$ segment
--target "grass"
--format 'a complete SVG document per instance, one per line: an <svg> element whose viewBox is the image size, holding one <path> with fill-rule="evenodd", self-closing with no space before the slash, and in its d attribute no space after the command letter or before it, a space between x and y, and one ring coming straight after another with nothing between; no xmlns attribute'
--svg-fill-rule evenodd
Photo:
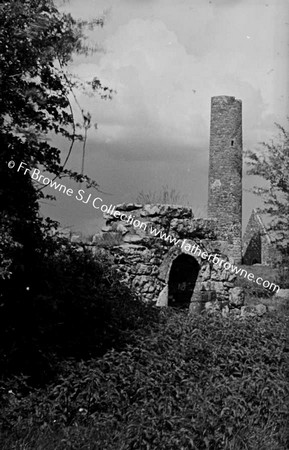
<svg viewBox="0 0 289 450"><path fill-rule="evenodd" d="M1 444L2 450L23 449L36 449L59 450L63 449L128 450L171 450L175 449L214 450L286 450L289 444L288 425L289 370L288 361L288 313L269 315L242 320L233 317L225 318L218 316L189 316L183 311L176 311L166 308L159 314L159 322L145 332L134 332L134 341L121 351L110 350L101 358L79 362L68 360L63 362L60 374L54 382L41 389L25 392L25 384L18 379L2 386L2 400L1 417L3 421Z"/></svg>

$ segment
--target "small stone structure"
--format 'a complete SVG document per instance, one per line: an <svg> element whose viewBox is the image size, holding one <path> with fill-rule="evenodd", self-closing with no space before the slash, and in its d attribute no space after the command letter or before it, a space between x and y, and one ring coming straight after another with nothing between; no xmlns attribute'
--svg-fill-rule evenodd
<svg viewBox="0 0 289 450"><path fill-rule="evenodd" d="M205 252L218 255L223 259L233 263L233 258L225 256L234 251L234 244L221 237L217 221L213 219L194 218L191 208L173 205L140 205L131 203L118 205L114 208L121 214L105 214L106 224L103 228L102 239L112 242L114 236L118 243L110 248L110 252L113 256L116 269L121 273L122 279L147 301L152 301L161 306L189 307L192 311L199 311L204 308L205 303L217 301L220 307L229 306L235 307L238 302L234 293L234 283L235 275L229 271L201 256ZM120 218L122 214L131 217L130 224L125 224ZM94 242L97 243L97 235Z"/></svg>
<svg viewBox="0 0 289 450"><path fill-rule="evenodd" d="M258 264L275 266L278 263L282 262L282 253L278 249L276 245L276 238L273 233L269 233L263 221L261 216L256 209L254 209L249 219L243 238L243 263L247 265Z"/></svg>

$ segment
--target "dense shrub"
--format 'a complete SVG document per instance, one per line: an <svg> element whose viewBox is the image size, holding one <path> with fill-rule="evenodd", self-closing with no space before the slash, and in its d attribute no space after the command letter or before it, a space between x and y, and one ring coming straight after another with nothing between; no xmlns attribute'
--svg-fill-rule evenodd
<svg viewBox="0 0 289 450"><path fill-rule="evenodd" d="M257 299L264 298L269 298L273 296L277 292L272 289L267 288L254 282L243 276L237 276L235 281L235 285L243 288L245 292L246 299L250 299L253 297ZM259 277L263 278L263 280L267 280L274 284L279 285L283 288L279 282L279 272L277 268L273 268L269 266L261 265L256 265L250 266L246 265L242 265L241 268L247 271L248 274L253 273L256 280Z"/></svg>
<svg viewBox="0 0 289 450"><path fill-rule="evenodd" d="M22 372L32 377L30 381L46 381L56 369L58 360L65 357L84 358L100 355L110 348L120 348L127 341L130 330L136 329L157 319L156 310L136 300L132 293L120 282L116 273L112 270L110 261L102 252L95 256L89 251L64 240L56 242L50 239L36 254L30 265L25 264L25 272L14 271L10 279L1 282L0 349L0 371L6 375Z"/></svg>
<svg viewBox="0 0 289 450"><path fill-rule="evenodd" d="M162 320L158 329L146 335L140 335L134 345L129 345L123 352L109 351L102 358L88 362L66 362L61 376L56 383L23 399L16 387L10 395L6 389L3 401L6 426L6 437L4 449L13 448L17 440L19 448L76 449L137 450L150 449L154 450L191 449L237 450L241 449L286 450L289 444L286 419L289 411L288 400L289 389L286 380L288 374L288 342L286 343L287 319L278 317L254 318L244 320L211 316L188 317L185 312L162 311Z"/></svg>
<svg viewBox="0 0 289 450"><path fill-rule="evenodd" d="M279 264L278 268L277 281L281 288L288 289L289 289L289 256L285 256L282 262L282 264Z"/></svg>

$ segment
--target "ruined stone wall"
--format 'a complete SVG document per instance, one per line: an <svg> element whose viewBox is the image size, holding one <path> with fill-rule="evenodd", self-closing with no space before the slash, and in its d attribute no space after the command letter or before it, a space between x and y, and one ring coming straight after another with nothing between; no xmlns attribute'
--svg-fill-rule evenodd
<svg viewBox="0 0 289 450"><path fill-rule="evenodd" d="M282 256L276 247L275 243L272 241L260 216L255 209L253 211L247 225L243 238L243 264L250 265L257 263L274 266L277 263L282 261Z"/></svg>
<svg viewBox="0 0 289 450"><path fill-rule="evenodd" d="M242 255L242 143L242 102L234 97L226 96L218 96L211 99L210 153L209 158L209 187L208 210L208 216L217 219L219 229L224 239L234 246L234 258L237 263L241 263Z"/></svg>
<svg viewBox="0 0 289 450"><path fill-rule="evenodd" d="M191 305L191 309L198 309L207 302L215 300L224 305L230 303L230 292L234 286L235 275L200 256L201 252L222 254L222 258L233 263L233 259L226 256L234 251L234 245L219 239L216 233L218 229L216 221L212 219L206 219L194 218L190 208L171 205L150 205L122 204L115 207L119 214L104 214L106 223L102 230L104 235L94 238L97 245L97 239L104 241L111 242L110 251L113 256L115 265L123 280L140 294L144 300L154 302L159 305L168 305L168 285L171 266L178 256L184 253L191 255L198 262L199 270ZM189 246L193 247L195 244L201 251L194 254L186 250ZM151 233L152 229L160 229L165 236L155 236ZM131 221L120 219L122 213ZM183 245L184 239L187 246ZM146 227L140 224L146 223Z"/></svg>

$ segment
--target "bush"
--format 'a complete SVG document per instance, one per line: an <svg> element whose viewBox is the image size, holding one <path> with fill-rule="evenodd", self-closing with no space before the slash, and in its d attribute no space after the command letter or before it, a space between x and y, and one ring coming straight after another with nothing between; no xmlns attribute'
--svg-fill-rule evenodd
<svg viewBox="0 0 289 450"><path fill-rule="evenodd" d="M286 327L289 321L279 317L254 318L243 321L232 317L227 319L217 316L189 316L185 313L168 310L161 312L161 324L149 334L138 336L134 345L129 345L121 352L109 351L102 358L88 362L66 362L63 366L63 373L54 384L25 398L21 397L16 390L9 394L5 391L3 414L9 428L3 448L13 448L15 442L28 448L71 449L141 450L145 449L170 450L176 449L253 450L286 450L289 444L287 421L289 409L288 404L288 358L286 354Z"/></svg>
<svg viewBox="0 0 289 450"><path fill-rule="evenodd" d="M289 289L289 258L287 255L287 258L279 265L278 270L277 281L281 288L285 289Z"/></svg>
<svg viewBox="0 0 289 450"><path fill-rule="evenodd" d="M257 298L255 299L266 298L270 298L278 291L271 290L260 285L250 280L246 277L241 276L237 276L235 283L237 287L238 285L244 289L246 299ZM250 266L246 265L242 265L241 268L247 271L248 274L253 273L256 280L259 276L264 280L268 280L273 283L277 285L279 284L278 274L278 270L269 266L256 265Z"/></svg>
<svg viewBox="0 0 289 450"><path fill-rule="evenodd" d="M89 251L63 239L59 241L48 240L42 249L42 254L38 253L29 266L25 265L25 273L15 271L9 280L2 281L2 304L0 322L0 369L4 375L23 372L31 377L31 382L40 382L47 381L57 369L58 360L69 357L84 358L101 355L110 348L121 348L130 338L130 331L143 326L158 318L155 310L135 299L133 293L119 281L118 275L112 269L109 259L101 253L95 256Z"/></svg>

